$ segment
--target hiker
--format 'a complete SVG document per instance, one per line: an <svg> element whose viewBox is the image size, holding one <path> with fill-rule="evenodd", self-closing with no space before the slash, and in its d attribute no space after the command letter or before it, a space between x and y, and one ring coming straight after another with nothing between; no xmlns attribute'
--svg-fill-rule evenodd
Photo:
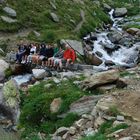
<svg viewBox="0 0 140 140"><path fill-rule="evenodd" d="M18 45L18 50L16 54L16 63L21 63L22 59L24 55L25 51L24 45Z"/></svg>
<svg viewBox="0 0 140 140"><path fill-rule="evenodd" d="M41 60L41 63L44 59L46 55L46 47L45 43L43 43L40 45L40 49L39 54L37 60L37 66L40 62ZM42 63L42 65L43 65L43 64Z"/></svg>
<svg viewBox="0 0 140 140"><path fill-rule="evenodd" d="M27 58L27 63L31 63L32 61L33 56L36 54L36 46L34 44L30 44L29 46L30 50L30 52Z"/></svg>
<svg viewBox="0 0 140 140"><path fill-rule="evenodd" d="M65 51L61 48L63 47L59 47L59 48L58 52L54 54L54 56L49 58L48 61L48 67L52 67L57 68L58 65L63 57L63 52Z"/></svg>
<svg viewBox="0 0 140 140"><path fill-rule="evenodd" d="M65 44L65 50L63 54L63 57L59 63L59 67L62 71L63 64L65 64L66 70L68 68L69 64L73 64L76 59L76 54L74 50L75 49L73 49L67 44Z"/></svg>
<svg viewBox="0 0 140 140"><path fill-rule="evenodd" d="M43 60L46 64L47 67L48 65L48 59L52 57L53 57L54 53L54 49L53 46L52 46L49 44L46 50L45 59Z"/></svg>

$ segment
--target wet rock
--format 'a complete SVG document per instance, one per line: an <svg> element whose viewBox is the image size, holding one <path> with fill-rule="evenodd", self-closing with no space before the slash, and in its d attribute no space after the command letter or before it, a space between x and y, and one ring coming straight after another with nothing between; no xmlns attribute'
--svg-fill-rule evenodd
<svg viewBox="0 0 140 140"><path fill-rule="evenodd" d="M102 57L104 55L100 52L98 51L94 53L99 57Z"/></svg>
<svg viewBox="0 0 140 140"><path fill-rule="evenodd" d="M37 79L41 79L45 78L46 74L46 71L43 69L33 69L32 72L33 72L33 76Z"/></svg>
<svg viewBox="0 0 140 140"><path fill-rule="evenodd" d="M17 16L16 11L13 9L9 7L4 7L3 10L4 11L10 16L15 17Z"/></svg>
<svg viewBox="0 0 140 140"><path fill-rule="evenodd" d="M116 82L119 78L119 72L116 70L109 70L109 71L98 73L95 75L91 76L84 80L81 86L82 88L86 90L89 89L94 89L102 85L111 83Z"/></svg>
<svg viewBox="0 0 140 140"><path fill-rule="evenodd" d="M87 51L85 51L85 55L88 60L87 63L93 65L98 66L104 62L99 58L99 57L94 54Z"/></svg>
<svg viewBox="0 0 140 140"><path fill-rule="evenodd" d="M110 60L105 60L105 65L108 66L112 66L116 64L112 61Z"/></svg>
<svg viewBox="0 0 140 140"><path fill-rule="evenodd" d="M126 15L127 13L127 9L125 8L116 8L113 14L114 17L122 17Z"/></svg>
<svg viewBox="0 0 140 140"><path fill-rule="evenodd" d="M122 39L122 35L116 31L108 33L108 35L107 35L109 39L112 43L118 44L118 42Z"/></svg>
<svg viewBox="0 0 140 140"><path fill-rule="evenodd" d="M60 108L62 103L62 99L60 98L55 98L50 105L50 109L51 113L57 113L58 112Z"/></svg>
<svg viewBox="0 0 140 140"><path fill-rule="evenodd" d="M75 40L66 39L62 39L60 42L61 45L66 44L70 45L70 47L71 47L77 52L81 55L84 55L82 44L82 42Z"/></svg>
<svg viewBox="0 0 140 140"><path fill-rule="evenodd" d="M93 107L95 106L97 101L102 97L100 96L87 96L83 97L70 105L70 111L69 112L77 113L79 115L86 114L92 111Z"/></svg>
<svg viewBox="0 0 140 140"><path fill-rule="evenodd" d="M50 15L53 21L55 22L59 22L59 18L55 13L51 12L50 11Z"/></svg>
<svg viewBox="0 0 140 140"><path fill-rule="evenodd" d="M129 34L135 35L139 30L140 32L140 29L136 28L130 28L126 30Z"/></svg>

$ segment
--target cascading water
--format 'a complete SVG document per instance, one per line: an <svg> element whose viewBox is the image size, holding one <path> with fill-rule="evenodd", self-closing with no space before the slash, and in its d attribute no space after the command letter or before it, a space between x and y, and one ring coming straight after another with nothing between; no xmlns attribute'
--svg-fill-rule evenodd
<svg viewBox="0 0 140 140"><path fill-rule="evenodd" d="M137 45L133 44L131 47L123 46L119 44L116 45L119 45L118 49L114 50L112 49L115 48L116 44L112 43L107 36L109 32L114 31L122 35L122 39L123 38L123 34L124 32L118 23L120 21L124 19L122 18L114 18L113 15L114 10L111 10L109 13L110 16L113 22L114 22L112 26L109 31L106 31L99 33L96 34L97 40L94 41L93 46L93 51L92 53L94 54L103 61L103 63L97 67L100 68L108 69L108 65L107 67L105 64L106 61L110 61L114 63L115 65L131 67L134 66L139 53L137 49ZM109 54L106 48L106 47L113 51L110 53ZM97 56L97 52L98 52L103 55L100 56ZM87 39L89 36L88 34Z"/></svg>

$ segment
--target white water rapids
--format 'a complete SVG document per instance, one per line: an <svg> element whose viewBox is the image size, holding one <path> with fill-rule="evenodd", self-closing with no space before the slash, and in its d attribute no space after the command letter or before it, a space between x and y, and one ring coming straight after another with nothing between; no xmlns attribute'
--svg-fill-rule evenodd
<svg viewBox="0 0 140 140"><path fill-rule="evenodd" d="M133 46L131 47L122 46L118 49L114 51L111 52L113 53L109 53L105 50L104 46L108 46L108 48L113 48L115 45L108 39L107 34L110 32L108 31L104 31L104 32L96 34L97 38L97 39L93 44L93 51L92 53L96 54L96 52L98 52L102 54L100 57L98 56L103 62L98 68L100 67L101 68L108 69L107 65L106 67L105 65L105 61L111 61L116 64L114 65L125 66L131 66L135 65L135 60L136 62L137 57L134 56L138 56L138 51L136 50L137 46L138 45L133 44ZM109 13L110 16L113 22L113 24L111 28L110 27L110 31L116 31L120 33L122 36L123 32L121 27L120 29L118 22L124 19L122 18L114 18L113 15L114 10L111 10Z"/></svg>

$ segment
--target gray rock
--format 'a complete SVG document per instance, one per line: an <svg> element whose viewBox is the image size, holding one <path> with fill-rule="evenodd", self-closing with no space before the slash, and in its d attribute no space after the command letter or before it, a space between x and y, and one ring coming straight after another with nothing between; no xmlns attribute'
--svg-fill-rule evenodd
<svg viewBox="0 0 140 140"><path fill-rule="evenodd" d="M119 79L119 74L118 70L111 70L109 71L98 73L97 74L86 78L81 85L81 86L84 90L89 89L93 89L105 84L109 84L115 82Z"/></svg>
<svg viewBox="0 0 140 140"><path fill-rule="evenodd" d="M63 139L59 136L56 136L52 137L52 140L61 140Z"/></svg>
<svg viewBox="0 0 140 140"><path fill-rule="evenodd" d="M4 80L5 76L5 71L8 67L9 69L9 64L5 61L1 59L0 60L0 82Z"/></svg>
<svg viewBox="0 0 140 140"><path fill-rule="evenodd" d="M33 31L33 32L36 37L40 37L40 33L36 31Z"/></svg>
<svg viewBox="0 0 140 140"><path fill-rule="evenodd" d="M114 17L122 17L126 15L127 13L127 9L125 8L116 8L113 14Z"/></svg>
<svg viewBox="0 0 140 140"><path fill-rule="evenodd" d="M69 128L65 127L59 127L61 128L57 129L54 135L57 136L62 136L67 132L69 131Z"/></svg>
<svg viewBox="0 0 140 140"><path fill-rule="evenodd" d="M117 121L124 121L124 119L125 121L124 116L117 115L117 119L116 117Z"/></svg>
<svg viewBox="0 0 140 140"><path fill-rule="evenodd" d="M15 10L9 7L4 7L3 9L9 16L16 17L17 15Z"/></svg>
<svg viewBox="0 0 140 140"><path fill-rule="evenodd" d="M13 19L9 17L3 16L1 16L1 18L4 22L9 23L16 23L18 21L15 19Z"/></svg>
<svg viewBox="0 0 140 140"><path fill-rule="evenodd" d="M57 113L58 112L60 108L62 103L62 99L60 98L55 98L50 105L50 109L51 113Z"/></svg>
<svg viewBox="0 0 140 140"><path fill-rule="evenodd" d="M60 42L61 45L66 44L70 45L70 47L71 47L77 52L82 55L84 55L82 44L82 42L80 41L67 39L62 39Z"/></svg>
<svg viewBox="0 0 140 140"><path fill-rule="evenodd" d="M5 0L0 0L0 4L4 3Z"/></svg>
<svg viewBox="0 0 140 140"><path fill-rule="evenodd" d="M50 0L50 4L55 11L57 9L55 4L51 1Z"/></svg>
<svg viewBox="0 0 140 140"><path fill-rule="evenodd" d="M93 107L95 106L97 102L101 97L102 96L85 96L83 97L70 105L70 111L69 112L77 113L79 115L86 114L92 111Z"/></svg>
<svg viewBox="0 0 140 140"><path fill-rule="evenodd" d="M135 140L131 137L122 137L124 138L120 138L119 140Z"/></svg>
<svg viewBox="0 0 140 140"><path fill-rule="evenodd" d="M107 4L105 3L103 3L103 7L107 12L111 11L112 8Z"/></svg>
<svg viewBox="0 0 140 140"><path fill-rule="evenodd" d="M32 72L33 72L33 76L37 79L43 79L46 75L46 71L43 69L33 69Z"/></svg>
<svg viewBox="0 0 140 140"><path fill-rule="evenodd" d="M95 135L95 132L93 128L88 128L88 129L84 131L85 135L87 136L91 136Z"/></svg>
<svg viewBox="0 0 140 140"><path fill-rule="evenodd" d="M50 15L53 21L55 22L59 22L59 18L55 13L51 12L50 11Z"/></svg>
<svg viewBox="0 0 140 140"><path fill-rule="evenodd" d="M70 128L68 132L72 135L74 135L76 132L76 128L74 127L70 127Z"/></svg>

